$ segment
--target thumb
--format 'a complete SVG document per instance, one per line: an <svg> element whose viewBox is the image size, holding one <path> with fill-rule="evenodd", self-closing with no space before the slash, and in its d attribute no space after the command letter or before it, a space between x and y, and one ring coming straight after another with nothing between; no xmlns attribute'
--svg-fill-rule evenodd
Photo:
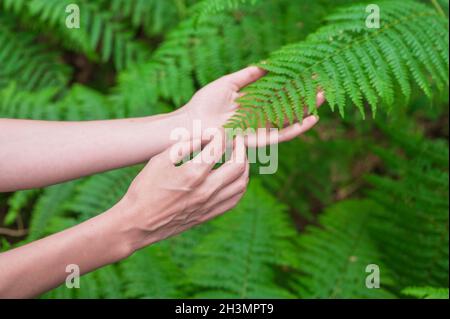
<svg viewBox="0 0 450 319"><path fill-rule="evenodd" d="M248 85L256 81L266 74L267 72L264 70L258 67L254 66L250 66L234 73L228 74L230 75L225 76L225 79L231 82L239 90Z"/></svg>

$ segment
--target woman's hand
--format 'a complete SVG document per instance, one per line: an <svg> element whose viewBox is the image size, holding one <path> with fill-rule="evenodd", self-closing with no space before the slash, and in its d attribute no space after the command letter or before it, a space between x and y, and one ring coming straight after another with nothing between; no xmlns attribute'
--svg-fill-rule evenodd
<svg viewBox="0 0 450 319"><path fill-rule="evenodd" d="M242 88L263 76L265 72L257 67L250 67L222 77L199 90L185 106L173 112L149 117L94 121L74 122L42 121L7 119L0 119L0 131L8 132L7 136L0 134L0 193L46 186L109 170L144 162L173 144L172 134L179 129L188 135L188 139L203 138L207 129L221 128L239 107L235 100L239 97ZM305 118L301 124L297 123L278 131L259 131L255 134L245 136L245 142L247 146L253 147L290 140L314 126L318 120L314 115ZM317 105L323 104L324 99L323 94L318 94ZM196 119L201 127L199 131L194 128Z"/></svg>
<svg viewBox="0 0 450 319"><path fill-rule="evenodd" d="M201 138L201 136L197 136L193 126L194 121L198 121L201 125L202 130L222 127L233 115L240 105L235 100L241 95L240 90L264 76L266 72L260 68L251 66L243 69L237 72L224 76L209 84L197 92L188 103L182 108L179 111L184 113L187 121L186 126L194 134L193 138ZM305 132L314 126L318 121L318 117L314 116L308 116L302 120L302 124L298 123L288 126L280 130L264 131L258 131L257 133L245 136L245 142L248 147L259 147L264 146L270 143L283 142L290 140ZM317 94L317 106L320 106L325 101L323 91Z"/></svg>
<svg viewBox="0 0 450 319"><path fill-rule="evenodd" d="M138 249L176 234L216 216L234 207L244 194L248 181L249 168L243 139L238 137L235 141L233 153L230 159L217 169L213 169L214 164L220 160L225 148L221 135L217 135L195 158L179 166L174 165L200 146L200 141L178 143L154 157L134 180L125 196L117 204L107 211L80 224L63 231L12 250L0 254L0 298L20 298L36 296L63 283L67 276L66 269L68 265L76 265L82 274L125 258Z"/></svg>
<svg viewBox="0 0 450 319"><path fill-rule="evenodd" d="M191 160L179 166L174 165L194 151L199 149L201 144L200 140L181 142L152 158L148 164L134 180L125 196L118 205L124 207L118 211L128 213L122 215L124 223L128 224L126 231L127 237L131 239L131 246L133 251L150 244L176 234L208 220L234 207L242 197L246 189L249 176L249 166L246 156L246 150L242 136L236 138L233 152L230 159L217 169L212 168L221 159L225 149L223 134L219 132L203 150Z"/></svg>

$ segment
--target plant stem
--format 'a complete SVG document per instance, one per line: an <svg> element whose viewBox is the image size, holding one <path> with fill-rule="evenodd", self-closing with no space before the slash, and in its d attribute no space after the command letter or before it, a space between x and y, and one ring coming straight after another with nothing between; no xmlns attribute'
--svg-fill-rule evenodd
<svg viewBox="0 0 450 319"><path fill-rule="evenodd" d="M446 15L444 11L440 5L437 0L431 0L432 3L438 12L438 13L444 17L446 17Z"/></svg>
<svg viewBox="0 0 450 319"><path fill-rule="evenodd" d="M176 6L179 12L180 19L186 16L187 12L187 8L186 4L184 0L176 0L175 3Z"/></svg>

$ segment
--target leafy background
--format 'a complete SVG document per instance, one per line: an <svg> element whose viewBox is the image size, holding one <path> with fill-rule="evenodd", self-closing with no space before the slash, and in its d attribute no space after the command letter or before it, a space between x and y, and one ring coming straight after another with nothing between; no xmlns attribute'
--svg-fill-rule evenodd
<svg viewBox="0 0 450 319"><path fill-rule="evenodd" d="M448 298L448 189L448 68L440 87L430 87L430 98L414 88L408 103L396 103L388 112L378 112L376 117L363 120L359 111L347 111L343 119L326 107L320 108L321 123L306 135L280 146L279 169L275 175L259 175L255 163L248 192L237 208L221 217L178 236L139 251L126 260L83 276L80 289L57 288L41 297L48 298L166 298L170 297L299 298ZM170 111L186 103L197 89L220 76L265 59L285 45L303 40L324 24L325 18L337 8L362 1L292 0L77 0L81 10L81 29L65 28L65 7L74 0L0 0L0 117L58 120L88 120L151 115ZM111 207L125 192L130 182L140 169L138 165L36 190L28 190L0 195L0 227L1 249L6 250L77 224ZM367 264L378 264L381 271L381 289L366 289ZM421 10L448 10L448 1L408 1ZM446 35L440 43L448 67L448 19ZM425 51L430 58L439 49L433 46ZM391 0L390 5L407 1ZM411 47L412 54L421 48ZM432 82L433 73L425 79Z"/></svg>

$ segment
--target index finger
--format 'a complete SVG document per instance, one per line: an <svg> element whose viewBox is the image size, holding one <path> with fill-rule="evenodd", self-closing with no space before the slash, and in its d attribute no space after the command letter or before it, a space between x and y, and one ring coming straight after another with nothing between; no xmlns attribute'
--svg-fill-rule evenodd
<svg viewBox="0 0 450 319"><path fill-rule="evenodd" d="M225 135L222 131L218 131L213 137L211 141L205 146L203 150L194 157L191 161L187 162L185 166L188 167L198 169L209 172L214 166L214 165L220 161L224 153L226 148L226 144Z"/></svg>
<svg viewBox="0 0 450 319"><path fill-rule="evenodd" d="M266 74L266 71L258 67L254 66L250 66L234 73L230 74L224 77L228 80L232 82L231 83L237 87L237 90L241 89L246 86L256 81Z"/></svg>

